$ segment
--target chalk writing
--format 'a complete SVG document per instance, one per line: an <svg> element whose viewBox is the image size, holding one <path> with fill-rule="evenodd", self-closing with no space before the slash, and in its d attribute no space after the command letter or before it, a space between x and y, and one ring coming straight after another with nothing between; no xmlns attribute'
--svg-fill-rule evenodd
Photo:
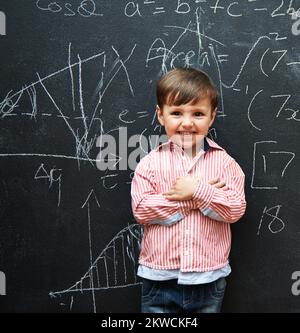
<svg viewBox="0 0 300 333"><path fill-rule="evenodd" d="M258 228L257 235L259 235L263 224L266 223L269 231L274 234L277 233L281 232L285 227L285 223L282 219L278 217L282 205L277 205L269 208L265 205Z"/></svg>
<svg viewBox="0 0 300 333"><path fill-rule="evenodd" d="M261 141L254 143L253 156L253 167L251 184L251 188L255 189L276 190L278 189L278 182L280 178L283 178L288 168L295 157L295 153L287 151L270 151L270 146L278 143L275 141Z"/></svg>
<svg viewBox="0 0 300 333"><path fill-rule="evenodd" d="M37 0L36 3L37 8L43 11L54 13L60 13L66 16L72 16L79 15L87 18L93 16L103 16L104 13L98 12L99 5L97 5L95 1L91 0L82 0L78 6L72 3L61 1L55 1L55 2L47 0Z"/></svg>
<svg viewBox="0 0 300 333"><path fill-rule="evenodd" d="M259 131L262 131L261 125L257 124L253 119L253 115L255 112L262 111L256 105L261 105L261 101L268 101L268 103L275 102L275 106L270 114L273 119L280 118L291 121L292 120L296 122L300 120L298 115L299 109L294 109L291 107L285 107L287 106L291 106L294 104L293 100L295 96L288 94L276 94L269 96L265 94L263 88L254 94L248 106L248 111L247 113L249 122L253 128Z"/></svg>
<svg viewBox="0 0 300 333"><path fill-rule="evenodd" d="M278 188L277 183L281 177L283 178L289 166L295 157L295 153L288 151L270 151L270 145L277 144L277 141L260 141L254 143L253 156L253 166L252 173L251 188L255 189L266 190L277 190ZM261 151L264 149L266 151Z"/></svg>
<svg viewBox="0 0 300 333"><path fill-rule="evenodd" d="M54 182L58 182L58 195L57 206L60 206L61 198L61 191L62 173L62 169L58 169L54 168L49 171L49 174L46 170L43 163L39 166L39 167L35 174L34 179L47 179L49 183L49 188L51 188L54 183Z"/></svg>

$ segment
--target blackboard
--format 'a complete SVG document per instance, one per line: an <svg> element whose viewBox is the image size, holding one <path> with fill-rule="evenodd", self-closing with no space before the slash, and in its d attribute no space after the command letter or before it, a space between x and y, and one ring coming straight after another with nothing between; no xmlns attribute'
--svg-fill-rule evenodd
<svg viewBox="0 0 300 333"><path fill-rule="evenodd" d="M130 185L136 162L158 143L164 133L155 119L155 82L164 73L173 67L194 67L206 71L214 81L220 93L218 117L208 135L226 149L240 164L246 175L247 210L245 216L232 226L233 238L231 264L234 273L230 274L222 312L300 312L300 299L295 285L300 268L299 175L300 101L299 87L300 71L300 26L298 12L300 1L286 0L184 0L160 1L128 0L20 1L0 1L1 20L0 56L0 230L1 312L138 312L140 304L140 282L135 275L142 230L135 222L131 212Z"/></svg>

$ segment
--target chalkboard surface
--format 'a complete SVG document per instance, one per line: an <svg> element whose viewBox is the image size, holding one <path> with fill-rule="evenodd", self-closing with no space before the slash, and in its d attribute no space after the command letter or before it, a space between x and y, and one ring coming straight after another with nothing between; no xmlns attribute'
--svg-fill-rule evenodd
<svg viewBox="0 0 300 333"><path fill-rule="evenodd" d="M300 1L286 0L192 0L153 1L135 0L33 1L1 0L0 4L1 18L0 55L0 260L1 281L0 312L138 312L140 304L140 282L135 276L142 229L135 222L131 212L130 185L136 162L158 144L164 133L154 118L155 103L155 81L164 73L174 67L193 67L203 69L212 77L220 92L218 116L209 136L226 149L240 164L246 175L247 212L242 220L232 226L233 238L231 261L233 272L229 278L223 308L223 312L300 312L300 298L294 284L300 267L300 227L299 218L300 178L299 167L300 111L300 23L297 10L300 6Z"/></svg>

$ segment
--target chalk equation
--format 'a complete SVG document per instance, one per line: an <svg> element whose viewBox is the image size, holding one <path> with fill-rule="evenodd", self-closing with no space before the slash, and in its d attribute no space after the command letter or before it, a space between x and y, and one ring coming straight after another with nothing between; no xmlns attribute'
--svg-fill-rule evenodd
<svg viewBox="0 0 300 333"><path fill-rule="evenodd" d="M296 7L293 0L283 0L279 3L267 3L261 4L261 2L251 0L247 0L243 2L222 0L174 0L170 5L161 0L136 0L130 1L128 0L118 5L118 9L128 18L141 17L145 17L168 14L188 15L201 6L202 10L207 12L212 15L225 15L235 19L239 19L247 15L251 12L259 15L266 15L272 18L287 16L293 17L300 11L300 7ZM111 9L108 4L110 0L79 0L71 2L60 0L55 1L49 0L36 0L36 7L40 10L55 14L60 14L64 16L70 17L78 15L87 18L95 16L102 16L111 14ZM248 3L246 7L244 2Z"/></svg>
<svg viewBox="0 0 300 333"><path fill-rule="evenodd" d="M266 103L274 105L273 112L267 115L270 117L270 122L277 118L280 120L282 119L293 122L299 122L300 118L299 109L293 105L298 102L294 95L288 94L274 94L270 95L265 93L263 89L261 89L253 95L250 102L248 106L248 120L252 127L259 131L262 131L262 126L252 119L258 114L259 114Z"/></svg>
<svg viewBox="0 0 300 333"><path fill-rule="evenodd" d="M68 2L60 1L36 0L36 7L42 11L53 13L59 13L65 16L70 17L74 16L79 15L86 18L93 16L104 16L100 11L98 3L100 1L87 0L83 0L76 4Z"/></svg>

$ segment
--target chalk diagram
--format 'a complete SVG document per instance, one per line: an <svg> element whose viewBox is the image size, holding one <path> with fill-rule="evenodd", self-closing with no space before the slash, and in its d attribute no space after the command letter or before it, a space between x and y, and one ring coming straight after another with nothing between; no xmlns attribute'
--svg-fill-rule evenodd
<svg viewBox="0 0 300 333"><path fill-rule="evenodd" d="M52 297L59 297L65 294L70 295L70 311L72 308L73 298L72 294L89 292L92 293L93 307L94 312L97 312L96 303L96 297L95 292L103 289L118 288L123 288L133 286L139 284L136 274L138 261L137 258L140 247L140 241L142 237L142 227L139 225L133 224L121 230L107 245L92 264L84 275L75 283L67 289L59 291L51 292L48 294Z"/></svg>
<svg viewBox="0 0 300 333"><path fill-rule="evenodd" d="M111 85L121 71L127 79L124 83L128 88L129 94L134 95L126 65L134 52L136 44L130 49L126 59L122 59L116 50L112 45L112 52L114 56L113 63L109 67L106 52L101 52L85 59L81 59L77 54L78 61L71 63L71 42L68 51L68 66L44 77L36 73L38 80L30 84L24 86L17 92L9 91L0 103L0 117L2 121L8 119L27 119L36 123L42 118L53 119L64 122L66 131L73 138L74 146L74 154L55 154L32 151L17 151L0 154L0 158L36 158L44 160L50 158L73 160L78 166L78 172L82 168L81 163L85 160L95 168L97 159L91 157L91 148L95 145L96 139L104 133L102 115L102 102ZM140 225L132 224L119 231L105 247L97 257L93 255L93 247L91 241L90 199L94 201L100 209L100 204L92 188L82 208L86 208L88 212L90 264L85 274L76 282L65 290L55 291L49 291L49 297L59 298L63 294L70 296L70 312L72 309L74 293L88 293L92 295L93 311L97 311L96 305L95 292L102 289L121 288L138 285L136 273L137 267L137 259L139 252L142 229ZM37 181L46 180L50 191L52 186L56 185L57 199L57 208L62 204L63 170L55 168L47 169L45 162L39 162L39 167L33 173L33 179ZM84 66L94 61L95 68L101 67L100 73L94 89L93 100L93 109L86 111L83 89L83 72ZM55 89L60 78L63 79L67 76L71 85L70 103L67 108L60 105L60 101ZM51 105L46 107L47 111L40 111L39 96L46 96Z"/></svg>

